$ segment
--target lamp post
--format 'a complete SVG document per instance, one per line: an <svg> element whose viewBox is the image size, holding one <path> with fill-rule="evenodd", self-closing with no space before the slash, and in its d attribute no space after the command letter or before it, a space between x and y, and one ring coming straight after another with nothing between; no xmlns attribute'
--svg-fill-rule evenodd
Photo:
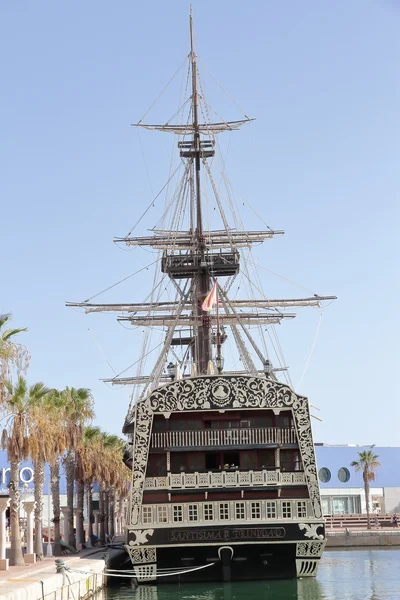
<svg viewBox="0 0 400 600"><path fill-rule="evenodd" d="M273 369L271 361L268 359L266 359L264 363L264 371L266 378L270 378L273 372Z"/></svg>

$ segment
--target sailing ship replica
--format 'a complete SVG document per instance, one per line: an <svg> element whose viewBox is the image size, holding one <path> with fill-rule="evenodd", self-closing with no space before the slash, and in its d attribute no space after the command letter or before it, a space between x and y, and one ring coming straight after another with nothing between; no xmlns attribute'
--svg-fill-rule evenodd
<svg viewBox="0 0 400 600"><path fill-rule="evenodd" d="M127 519L126 544L138 582L187 581L224 581L315 576L325 543L325 526L322 514L308 400L277 379L277 372L285 373L285 366L274 368L265 344L262 349L252 333L256 327L260 332L296 315L285 312L288 307L317 306L334 296L316 296L298 299L231 299L228 292L241 269L250 278L241 258L254 244L284 233L270 229L246 231L230 226L209 166L215 154L217 134L237 129L251 119L211 122L199 79L190 17L191 50L188 59L187 120L178 124L148 125L138 122L137 126L176 134L183 172L177 192L169 206L170 221L167 229L156 229L147 237L124 236L115 241L157 250L160 254L161 278L145 302L117 304L68 303L85 308L86 312L115 311L126 314L118 319L143 328L162 328L161 350L150 375L108 379L113 384L134 385L139 392L133 394L123 430L129 439L126 463L133 470ZM215 229L205 227L203 184L207 177L223 227ZM233 340L238 351L241 370L225 370L223 349L228 339ZM166 280L173 287L175 300L162 298ZM147 346L143 344L139 369L143 367Z"/></svg>

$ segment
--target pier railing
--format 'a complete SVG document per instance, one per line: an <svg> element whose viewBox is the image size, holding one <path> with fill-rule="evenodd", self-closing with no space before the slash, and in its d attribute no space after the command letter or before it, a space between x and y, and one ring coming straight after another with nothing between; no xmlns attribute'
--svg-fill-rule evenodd
<svg viewBox="0 0 400 600"><path fill-rule="evenodd" d="M151 447L155 449L163 448L182 447L204 447L262 445L275 444L296 444L296 437L294 428L234 428L222 430L216 429L199 430L156 432L151 435Z"/></svg>
<svg viewBox="0 0 400 600"><path fill-rule="evenodd" d="M145 489L149 490L158 489L195 489L245 487L251 487L280 486L302 484L306 484L304 472L300 471L296 472L282 472L279 470L251 470L247 471L233 470L228 471L208 472L180 473L176 474L170 473L163 477L146 477L145 482Z"/></svg>

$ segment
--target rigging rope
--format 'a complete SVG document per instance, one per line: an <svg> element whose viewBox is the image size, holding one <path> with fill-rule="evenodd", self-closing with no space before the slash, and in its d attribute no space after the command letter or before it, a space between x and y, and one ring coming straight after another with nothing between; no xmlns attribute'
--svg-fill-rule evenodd
<svg viewBox="0 0 400 600"><path fill-rule="evenodd" d="M304 370L296 389L300 389L299 388L308 369L314 350L317 340L321 323L322 321L322 313L320 313L320 315L318 323L316 332L312 346L311 351L309 356Z"/></svg>
<svg viewBox="0 0 400 600"><path fill-rule="evenodd" d="M83 301L83 303L85 303L89 302L93 299L106 292L132 277L145 270L148 270L148 268L158 262L159 262L160 258L158 258L158 259L147 265L135 272L122 279L108 287L104 289L98 293Z"/></svg>

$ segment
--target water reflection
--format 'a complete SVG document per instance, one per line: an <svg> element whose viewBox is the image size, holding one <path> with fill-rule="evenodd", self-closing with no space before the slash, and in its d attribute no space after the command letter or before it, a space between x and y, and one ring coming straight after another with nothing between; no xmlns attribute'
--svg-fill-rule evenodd
<svg viewBox="0 0 400 600"><path fill-rule="evenodd" d="M293 600L400 600L400 550L386 549L349 550L324 552L317 579L307 578L296 580L283 580L263 582L248 582L225 584L212 583L196 584L183 584L143 585L133 590L129 580L114 580L123 584L111 587L98 594L94 600Z"/></svg>
<svg viewBox="0 0 400 600"><path fill-rule="evenodd" d="M110 587L103 595L102 600L123 600L128 598L132 600L265 600L318 600L322 598L319 582L312 578L306 578L302 580L284 580L264 582L248 582L224 584L213 583L201 584L185 584L181 586L176 584L155 586L149 585L142 585L133 590L127 583L120 587L117 592ZM99 596L96 600L101 600Z"/></svg>

